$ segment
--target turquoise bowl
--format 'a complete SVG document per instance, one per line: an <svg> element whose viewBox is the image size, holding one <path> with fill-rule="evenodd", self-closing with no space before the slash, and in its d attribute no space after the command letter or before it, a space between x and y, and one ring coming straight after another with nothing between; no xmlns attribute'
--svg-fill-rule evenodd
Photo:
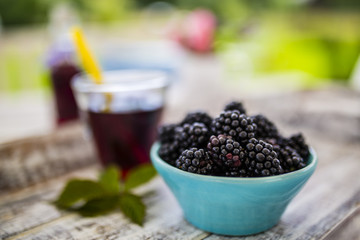
<svg viewBox="0 0 360 240"><path fill-rule="evenodd" d="M289 173L276 176L248 178L224 177L210 176L195 174L180 170L170 165L161 159L158 154L160 143L156 143L152 146L151 153L151 160L156 169L173 193L182 208L185 218L192 224L202 230L218 234L227 235L247 235L259 233L271 228L277 224L289 203L300 190L313 173L317 164L317 157L315 151L311 148L311 155L308 164L305 168Z"/></svg>

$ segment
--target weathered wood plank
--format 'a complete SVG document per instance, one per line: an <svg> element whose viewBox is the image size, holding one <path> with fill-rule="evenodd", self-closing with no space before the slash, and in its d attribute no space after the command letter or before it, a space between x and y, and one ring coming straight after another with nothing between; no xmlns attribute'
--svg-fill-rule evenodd
<svg viewBox="0 0 360 240"><path fill-rule="evenodd" d="M0 197L0 239L6 238L20 233L27 230L64 216L63 212L59 211L49 203L56 198L67 179L76 177L79 178L94 178L98 168L93 167L65 175L60 178L40 184L29 187L19 191L8 192L7 194Z"/></svg>
<svg viewBox="0 0 360 240"><path fill-rule="evenodd" d="M149 191L155 191L155 194L147 194L145 198L145 203L148 207L146 222L143 228L129 222L120 212L114 213L104 216L93 218L85 218L75 214L67 214L61 217L45 223L12 237L8 239L102 239L163 239L163 236L169 236L168 239L192 239L201 236L208 236L204 232L195 228L183 220L182 216L182 212L175 200L160 178L137 190L139 194ZM1 237L6 238L6 236Z"/></svg>
<svg viewBox="0 0 360 240"><path fill-rule="evenodd" d="M348 215L344 220L338 223L335 229L322 237L321 240L332 240L343 239L360 240L360 205L358 205L356 209L349 214Z"/></svg>
<svg viewBox="0 0 360 240"><path fill-rule="evenodd" d="M83 138L81 125L77 124L73 124L61 128L57 131L47 136L42 136L21 140L0 145L0 194L6 190L23 188L36 183L62 175L71 171L85 166L89 166L95 163L95 155L90 143Z"/></svg>

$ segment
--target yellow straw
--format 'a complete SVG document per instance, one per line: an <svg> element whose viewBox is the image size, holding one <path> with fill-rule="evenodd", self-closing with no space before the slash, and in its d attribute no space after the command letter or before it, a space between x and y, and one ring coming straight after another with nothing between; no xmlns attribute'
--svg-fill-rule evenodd
<svg viewBox="0 0 360 240"><path fill-rule="evenodd" d="M73 27L72 32L72 34L75 45L77 51L77 55L78 55L81 61L85 71L91 76L93 77L93 79L96 84L102 84L103 82L102 74L100 68L87 45L84 35L79 27ZM110 106L113 98L111 93L105 93L105 100L106 98L105 105L103 111L106 112L110 112Z"/></svg>
<svg viewBox="0 0 360 240"><path fill-rule="evenodd" d="M94 81L98 84L102 84L103 80L102 81L102 76L100 68L87 45L84 35L79 27L73 27L72 32L73 39L76 47L77 53L81 61L85 71L91 76L92 76Z"/></svg>

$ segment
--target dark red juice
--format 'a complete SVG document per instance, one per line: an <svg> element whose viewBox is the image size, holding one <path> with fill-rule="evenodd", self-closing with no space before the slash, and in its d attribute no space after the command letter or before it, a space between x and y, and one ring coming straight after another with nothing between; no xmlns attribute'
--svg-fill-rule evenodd
<svg viewBox="0 0 360 240"><path fill-rule="evenodd" d="M53 90L55 96L55 100L57 113L57 124L60 125L66 122L78 119L79 115L78 114L78 108L75 99L74 95L70 86L71 80L75 74L79 73L79 69L73 65L69 63L64 63L54 67L51 71L51 75Z"/></svg>
<svg viewBox="0 0 360 240"><path fill-rule="evenodd" d="M88 111L88 115L90 126L97 149L99 157L103 165L115 164L121 167L121 168L125 173L130 169L140 164L146 163L150 162L149 154L152 143L155 141L157 132L157 127L159 123L162 111L162 108L158 108L150 111L139 111L127 113L103 113Z"/></svg>

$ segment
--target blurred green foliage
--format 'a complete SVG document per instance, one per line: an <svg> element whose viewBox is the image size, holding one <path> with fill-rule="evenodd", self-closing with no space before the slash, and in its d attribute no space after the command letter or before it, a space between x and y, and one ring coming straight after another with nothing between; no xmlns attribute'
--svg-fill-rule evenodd
<svg viewBox="0 0 360 240"><path fill-rule="evenodd" d="M360 41L345 41L341 39L332 39L319 36L319 38L304 37L295 39L284 39L280 40L276 43L269 44L260 68L260 70L265 72L286 71L296 70L308 73L317 78L324 78L336 80L348 80L351 74L360 52Z"/></svg>
<svg viewBox="0 0 360 240"><path fill-rule="evenodd" d="M157 0L0 0L0 15L4 26L9 27L39 23L43 23L47 21L49 12L52 7L57 4L63 2L73 5L80 14L85 20L106 21L104 22L123 18L131 10L136 8L139 9L146 7L152 3L157 2ZM226 0L222 1L210 0L162 0L162 2L167 2L181 9L185 9L190 10L198 8L206 8L215 13L221 22L231 19L236 19L236 16L243 18L251 13L256 15L258 10L288 10L300 8L317 8L338 10L341 9L360 10L360 1L356 0L314 0L310 1L268 0Z"/></svg>
<svg viewBox="0 0 360 240"><path fill-rule="evenodd" d="M20 49L16 48L12 46L0 52L0 92L4 91L12 93L15 93L25 89L29 90L30 89L35 90L44 89L48 89L50 82L48 78L48 74L42 62L43 57L42 56L43 52L41 52L37 49L30 51L25 52Z"/></svg>
<svg viewBox="0 0 360 240"><path fill-rule="evenodd" d="M360 0L314 0L310 1L264 0L163 0L182 10L192 10L198 8L206 8L214 12L218 20L218 27L215 38L215 51L220 54L226 53L226 62L233 69L248 71L259 73L299 72L307 74L314 78L347 81L352 73L355 63L360 54ZM0 17L5 29L25 25L44 23L48 22L50 10L59 3L68 3L79 13L81 20L105 23L126 18L137 10L145 8L155 1L151 0L0 0ZM41 60L43 52L24 53L16 48L2 50L0 58L0 80L4 79L9 81L0 81L0 90L5 89L12 91L16 91L30 85L34 88L44 88L48 85ZM28 81L31 77L36 80ZM32 61L35 57L39 61Z"/></svg>
<svg viewBox="0 0 360 240"><path fill-rule="evenodd" d="M45 22L47 19L47 13L51 5L51 1L43 0L0 0L0 14L2 22L5 27L13 26L17 26Z"/></svg>
<svg viewBox="0 0 360 240"><path fill-rule="evenodd" d="M350 77L356 62L360 55L360 15L355 12L340 12L317 10L319 9L308 10L298 9L295 11L288 11L262 12L258 14L256 18L247 17L242 21L235 23L232 21L228 21L221 25L216 35L215 47L218 52L229 51L227 45L232 44L238 44L243 47L236 48L231 50L244 55L244 53L251 62L255 73L271 73L289 71L287 72L296 71L306 73L316 78L322 78L343 81L347 81Z"/></svg>
<svg viewBox="0 0 360 240"><path fill-rule="evenodd" d="M83 19L93 21L106 22L123 18L132 6L132 2L128 0L50 0L0 0L0 14L2 22L5 28L15 27L25 25L29 25L48 22L50 10L56 5L60 3L67 3L74 7Z"/></svg>
<svg viewBox="0 0 360 240"><path fill-rule="evenodd" d="M74 6L77 11L83 19L88 20L102 22L107 22L124 18L132 7L132 2L128 0L69 0L56 0L59 2L66 2Z"/></svg>

